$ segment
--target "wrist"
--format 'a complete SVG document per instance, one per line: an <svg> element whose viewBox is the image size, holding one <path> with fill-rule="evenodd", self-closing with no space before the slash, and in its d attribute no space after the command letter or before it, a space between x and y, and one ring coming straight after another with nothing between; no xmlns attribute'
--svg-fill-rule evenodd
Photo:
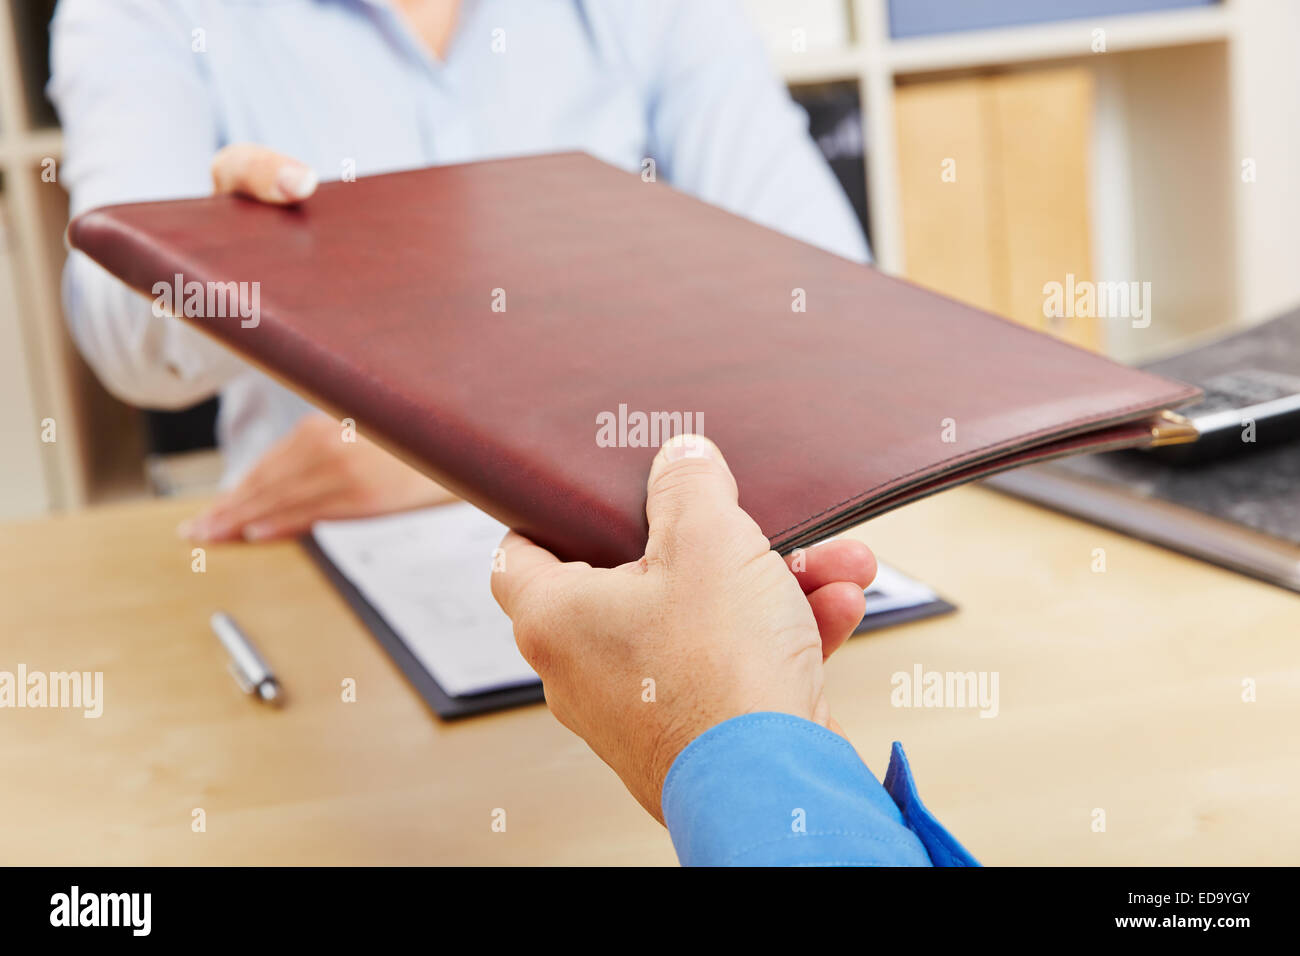
<svg viewBox="0 0 1300 956"><path fill-rule="evenodd" d="M649 803L645 800L641 801L656 819L665 823L661 803L667 781L682 754L702 739L719 731L724 725L744 719L771 719L814 725L822 731L833 734L852 751L852 746L843 735L839 727L824 717L798 713L778 707L742 708L738 706L718 710L691 725L660 733L646 765L654 769L650 784L651 799Z"/></svg>

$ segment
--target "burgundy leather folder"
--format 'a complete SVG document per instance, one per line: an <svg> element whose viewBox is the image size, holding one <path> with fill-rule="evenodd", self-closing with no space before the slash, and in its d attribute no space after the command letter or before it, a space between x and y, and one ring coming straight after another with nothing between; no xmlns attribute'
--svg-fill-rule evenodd
<svg viewBox="0 0 1300 956"><path fill-rule="evenodd" d="M1189 439L1195 432L1165 411L1196 398L1197 389L1126 367L792 239L581 154L556 154L420 170L327 185L298 208L278 208L230 197L124 205L87 212L70 224L69 241L140 292L183 313L185 304L162 288L200 291L184 319L376 439L466 499L564 557L606 566L638 558L646 540L645 481L656 446L672 430L697 429L720 445L739 483L741 503L780 552L806 545L909 501L1020 464L1068 454ZM221 305L231 283L260 283L257 323Z"/></svg>

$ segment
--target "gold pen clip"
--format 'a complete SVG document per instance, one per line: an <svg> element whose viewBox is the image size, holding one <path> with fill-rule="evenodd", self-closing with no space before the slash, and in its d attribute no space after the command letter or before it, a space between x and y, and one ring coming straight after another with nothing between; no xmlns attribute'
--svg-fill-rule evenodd
<svg viewBox="0 0 1300 956"><path fill-rule="evenodd" d="M1200 433L1192 422L1185 417L1169 410L1163 410L1151 424L1151 440L1149 446L1153 448L1194 442L1200 437Z"/></svg>

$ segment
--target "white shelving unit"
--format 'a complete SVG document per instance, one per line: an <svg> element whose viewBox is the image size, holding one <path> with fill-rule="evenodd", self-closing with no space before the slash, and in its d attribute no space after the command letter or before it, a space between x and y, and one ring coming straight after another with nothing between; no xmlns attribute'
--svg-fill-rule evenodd
<svg viewBox="0 0 1300 956"><path fill-rule="evenodd" d="M13 277L13 303L0 318L0 324L22 351L3 360L25 366L25 400L18 393L17 375L0 375L0 387L15 390L6 407L23 409L39 462L36 468L24 468L25 479L5 482L0 518L33 515L49 509L67 509L132 493L143 488L138 415L105 393L76 351L62 318L60 280L65 254L63 239L68 210L67 195L57 180L62 138L44 104L43 91L47 76L43 51L46 18L53 4L40 0L5 0L0 11L0 170L9 270ZM55 423L54 442L40 441L41 423L49 418ZM26 444L14 454L33 455ZM55 179L47 177L52 163Z"/></svg>
<svg viewBox="0 0 1300 956"><path fill-rule="evenodd" d="M863 111L870 223L876 262L888 272L905 273L894 111L895 91L904 84L967 74L1029 70L1063 64L1088 66L1097 80L1098 102L1092 156L1094 260L1099 277L1150 280L1160 292L1165 321L1150 335L1111 335L1108 351L1125 360L1142 359L1229 324L1262 318L1300 296L1300 269L1283 269L1275 249L1279 215L1300 214L1300 190L1276 182L1271 188L1284 202L1270 211L1237 174L1254 131L1269 130L1278 163L1300 160L1300 122L1292 108L1290 128L1276 135L1275 104L1300 98L1294 54L1265 61L1248 55L1271 31L1288 31L1292 51L1300 40L1300 21L1290 0L1226 0L1213 6L901 39L890 38L886 0L842 0L848 42L833 49L810 44L806 53L772 47L776 64L790 85L856 82ZM1104 31L1105 53L1092 52L1096 30ZM771 3L749 0L755 16L763 17ZM817 17L826 19L826 0L821 0Z"/></svg>

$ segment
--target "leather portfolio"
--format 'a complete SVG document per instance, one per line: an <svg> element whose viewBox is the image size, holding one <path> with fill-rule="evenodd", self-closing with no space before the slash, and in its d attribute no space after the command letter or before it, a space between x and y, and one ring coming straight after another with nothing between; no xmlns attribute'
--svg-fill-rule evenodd
<svg viewBox="0 0 1300 956"><path fill-rule="evenodd" d="M646 539L645 482L657 445L679 431L700 432L719 444L738 482L741 502L777 550L788 553L926 494L1016 466L1071 454L1192 440L1196 431L1170 410L1197 398L1198 389L1122 365L813 247L583 154L565 153L417 170L327 184L299 207L275 207L229 196L115 206L87 212L69 226L69 242L148 298L166 321L187 321L415 465L465 499L561 556L608 566L640 557Z"/></svg>

